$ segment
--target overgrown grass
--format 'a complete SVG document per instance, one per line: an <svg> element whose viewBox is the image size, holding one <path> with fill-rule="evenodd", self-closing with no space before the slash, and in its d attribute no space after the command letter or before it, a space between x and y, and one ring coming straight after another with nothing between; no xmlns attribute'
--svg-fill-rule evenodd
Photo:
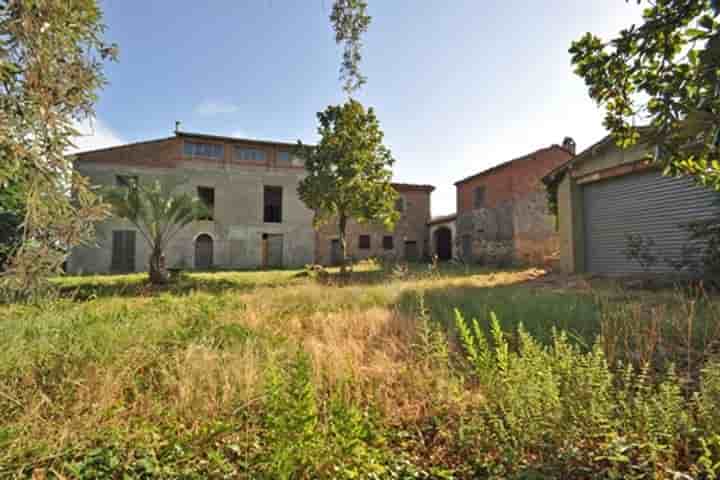
<svg viewBox="0 0 720 480"><path fill-rule="evenodd" d="M419 265L406 270L384 271L376 265L364 265L348 285L338 286L332 276L320 282L301 271L197 273L161 290L149 288L140 275L58 278L63 297L43 305L0 305L0 455L0 477L116 478L475 478L479 476L664 477L675 471L714 476L720 445L720 419L714 406L720 399L720 372L713 365L718 315L714 299L675 292L575 291L534 281L537 271L496 272L447 266L435 270ZM678 365L675 374L666 374L670 360ZM670 427L681 416L680 427Z"/></svg>

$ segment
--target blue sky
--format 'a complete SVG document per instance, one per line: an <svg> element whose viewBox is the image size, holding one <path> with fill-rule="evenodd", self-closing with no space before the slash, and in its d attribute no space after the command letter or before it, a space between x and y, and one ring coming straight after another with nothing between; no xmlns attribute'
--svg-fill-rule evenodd
<svg viewBox="0 0 720 480"><path fill-rule="evenodd" d="M489 167L572 136L581 149L603 136L602 113L588 97L583 81L573 73L567 48L587 30L608 37L639 19L640 8L623 0L582 1L572 0L369 0L369 12L374 19L366 36L362 68L369 81L357 98L376 110L395 158L394 177L395 181L434 184L433 216L455 212L455 181ZM209 0L205 2L158 0L103 1L108 40L120 44L120 61L106 67L109 84L100 94L95 122L82 126L87 135L76 142L83 149L169 136L177 119L186 131L267 139L315 142L316 112L344 99L338 75L341 51L335 44L328 17L332 0Z"/></svg>

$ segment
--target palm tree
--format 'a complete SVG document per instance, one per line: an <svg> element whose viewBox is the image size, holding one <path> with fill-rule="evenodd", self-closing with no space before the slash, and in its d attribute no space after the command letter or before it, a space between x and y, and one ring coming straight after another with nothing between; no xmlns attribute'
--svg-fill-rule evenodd
<svg viewBox="0 0 720 480"><path fill-rule="evenodd" d="M150 248L149 269L149 279L152 284L167 283L168 276L163 260L163 253L170 240L186 226L196 220L207 216L207 208L198 198L186 193L175 192L180 182L168 180L151 179L145 182L130 180L127 186L112 188L107 191L105 198L111 206L115 216L129 220L140 231Z"/></svg>

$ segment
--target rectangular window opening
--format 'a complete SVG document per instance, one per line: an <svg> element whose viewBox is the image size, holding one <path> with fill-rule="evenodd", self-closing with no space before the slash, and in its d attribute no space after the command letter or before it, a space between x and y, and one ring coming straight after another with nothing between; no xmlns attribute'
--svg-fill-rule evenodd
<svg viewBox="0 0 720 480"><path fill-rule="evenodd" d="M238 146L235 146L234 152L234 156L235 160L243 162L266 162L266 152L262 150L258 149Z"/></svg>
<svg viewBox="0 0 720 480"><path fill-rule="evenodd" d="M383 239L383 246L384 250L393 250L394 248L394 237L392 236L384 236Z"/></svg>
<svg viewBox="0 0 720 480"><path fill-rule="evenodd" d="M184 155L191 157L201 157L218 159L222 159L224 155L224 145L220 144L185 141L184 144Z"/></svg>
<svg viewBox="0 0 720 480"><path fill-rule="evenodd" d="M473 202L474 208L481 208L484 206L485 192L485 186L479 186L474 189L473 196Z"/></svg>
<svg viewBox="0 0 720 480"><path fill-rule="evenodd" d="M131 188L135 187L138 183L138 175L116 175L115 181L116 185L120 187Z"/></svg>
<svg viewBox="0 0 720 480"><path fill-rule="evenodd" d="M361 249L366 250L371 248L371 240L369 235L360 235L358 239L358 248Z"/></svg>
<svg viewBox="0 0 720 480"><path fill-rule="evenodd" d="M203 204L206 208L207 212L204 216L199 219L203 220L208 220L212 221L214 217L215 189L211 187L203 187L201 186L197 188L198 197Z"/></svg>
<svg viewBox="0 0 720 480"><path fill-rule="evenodd" d="M269 223L282 223L282 187L270 186L266 186L264 189L264 222Z"/></svg>

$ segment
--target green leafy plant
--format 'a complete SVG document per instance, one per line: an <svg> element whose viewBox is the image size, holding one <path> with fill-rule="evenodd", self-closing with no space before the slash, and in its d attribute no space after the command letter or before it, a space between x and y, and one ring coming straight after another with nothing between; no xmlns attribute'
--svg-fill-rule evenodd
<svg viewBox="0 0 720 480"><path fill-rule="evenodd" d="M300 183L298 191L300 197L307 207L315 212L314 224L318 226L331 220L337 222L341 254L341 273L347 273L347 249L346 232L348 223L351 219L362 223L371 222L381 224L392 229L399 216L395 208L397 193L390 182L394 160L389 149L383 143L383 135L377 118L372 108L366 110L358 101L350 100L342 105L328 107L317 115L320 125L318 129L321 139L317 146L308 146L299 141L295 153L303 159L307 175Z"/></svg>
<svg viewBox="0 0 720 480"><path fill-rule="evenodd" d="M149 269L149 279L154 284L167 283L168 273L164 261L164 252L171 240L187 225L206 216L207 210L204 204L197 198L185 193L180 193L176 191L181 182L173 179L146 179L141 182L133 182L127 187L118 187L107 190L105 198L112 207L113 213L116 217L130 221L140 232L150 248Z"/></svg>
<svg viewBox="0 0 720 480"><path fill-rule="evenodd" d="M629 260L637 262L645 272L649 271L656 263L658 258L653 251L655 244L654 240L650 237L646 237L640 234L626 234L626 246L623 252L626 258Z"/></svg>
<svg viewBox="0 0 720 480"><path fill-rule="evenodd" d="M12 297L33 297L49 288L48 277L58 274L70 248L93 240L94 223L106 217L109 212L91 186L72 167L73 157L66 154L78 132L75 125L78 121L92 118L97 92L105 83L102 69L104 60L116 60L117 47L103 42L102 11L95 0L51 0L39 2L32 0L15 0L0 2L0 187L17 184L22 195L22 238L6 265L6 270L0 278L0 288Z"/></svg>

